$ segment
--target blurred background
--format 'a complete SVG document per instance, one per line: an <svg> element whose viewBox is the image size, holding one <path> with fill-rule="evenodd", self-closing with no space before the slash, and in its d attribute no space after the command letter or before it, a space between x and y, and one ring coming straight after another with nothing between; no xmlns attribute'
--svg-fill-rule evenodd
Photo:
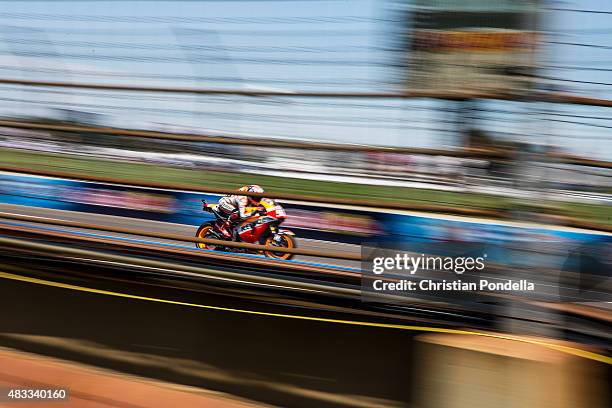
<svg viewBox="0 0 612 408"><path fill-rule="evenodd" d="M26 311L0 321L0 345L219 391L279 406L490 406L502 398L511 406L601 406L597 391L581 400L582 383L571 396L514 401L510 391L461 394L457 385L465 374L448 374L440 384L416 382L415 369L453 371L440 362L419 362L417 350L460 349L474 354L473 373L492 365L532 396L558 383L529 387L518 380L527 373L539 379L595 360L583 370L593 388L609 379L610 261L612 234L612 6L605 0L314 0L1 2L0 18L0 231L7 308L25 298L35 298L37 307L54 309L54 318ZM537 359L536 343L488 344L477 334L472 343L437 337L378 335L300 326L311 335L292 340L306 349L299 373L287 374L279 356L291 356L295 348L271 342L259 361L224 336L209 338L191 324L204 322L175 310L151 320L151 308L83 298L78 305L19 282L37 279L186 302L243 305L283 314L300 304L313 315L451 329L468 328L564 342L573 350L589 349L596 355L574 362L583 352L566 353L550 347ZM496 279L527 278L539 283L536 293L505 298L469 299L437 296L403 302L362 303L358 295L338 301L336 291L360 288L360 255L370 242L483 244L494 257ZM201 213L201 198L214 203L221 194L247 184L259 184L288 210L285 225L296 232L301 248L314 251L286 264L195 251L189 239L210 215ZM204 265L216 271L243 273L245 281L263 276L327 285L334 294L315 295L246 285L189 280L184 268ZM166 358L161 365L179 367L171 374L122 360L119 351ZM410 364L393 365L393 355L362 357L362 347L371 344L396 350L400 339L410 345L401 354ZM477 357L491 354L490 347L534 364L523 371ZM341 358L319 343L315 334L355 343ZM104 319L121 309L127 314L101 333L83 313ZM102 265L101 254L131 257L119 266ZM212 317L209 324L240 337L246 335ZM198 353L219 346L233 358ZM272 337L290 328L268 325L265 331ZM67 315L83 325L60 330ZM143 260L171 263L154 272ZM55 246L56 250L23 247L23 242ZM152 326L139 333L132 327L144 319ZM202 365L188 373L182 370L186 360ZM370 384L365 371L380 374L381 382ZM364 365L346 378L344 372L357 361ZM185 337L180 342L169 335L171 325ZM92 358L103 350L111 357L104 361ZM277 384L271 391L253 378ZM98 255L72 253L68 250L98 251ZM430 387L450 390L434 397ZM235 324L257 327L257 323L246 319Z"/></svg>
<svg viewBox="0 0 612 408"><path fill-rule="evenodd" d="M201 2L157 3L144 14L142 2L117 4L66 2L15 4L8 2L1 17L2 79L20 81L52 81L97 86L102 84L148 88L183 88L182 92L123 91L85 87L38 86L4 82L0 113L8 121L146 130L225 138L224 144L144 138L44 129L2 129L3 161L25 166L44 157L47 165L85 171L87 157L124 162L112 168L116 175L146 178L162 165L181 169L161 176L165 180L201 184L210 183L229 188L259 176L271 190L388 197L397 186L446 192L432 196L403 189L398 195L404 200L480 205L470 200L470 192L487 194L487 204L504 208L508 197L523 195L526 189L547 190L546 200L582 217L609 222L593 205L606 203L610 190L608 159L612 156L609 109L597 99L610 98L608 13L599 11L602 2L585 2L575 8L559 3L522 1L468 2L318 1L314 3L291 1L281 8L278 1L246 2ZM222 180L204 178L201 169L227 171ZM595 98L578 105L552 95ZM289 141L309 145L281 148L270 140ZM237 91L221 94L188 91L196 89ZM364 186L364 193L346 187L353 182ZM247 146L229 143L237 138L250 140ZM338 149L325 149L323 143L343 145ZM474 98L469 93L489 94L490 98ZM260 90L279 95L258 97ZM136 162L156 166L131 166Z"/></svg>

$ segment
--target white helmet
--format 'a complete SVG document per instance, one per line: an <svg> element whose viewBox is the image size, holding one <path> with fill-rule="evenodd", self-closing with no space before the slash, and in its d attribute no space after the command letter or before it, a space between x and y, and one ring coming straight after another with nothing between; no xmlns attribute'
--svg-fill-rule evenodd
<svg viewBox="0 0 612 408"><path fill-rule="evenodd" d="M264 189L258 185L247 185L240 188L239 191L254 193L264 193ZM261 199L260 197L251 197L249 196L248 198L250 202L257 204L259 204L259 203Z"/></svg>

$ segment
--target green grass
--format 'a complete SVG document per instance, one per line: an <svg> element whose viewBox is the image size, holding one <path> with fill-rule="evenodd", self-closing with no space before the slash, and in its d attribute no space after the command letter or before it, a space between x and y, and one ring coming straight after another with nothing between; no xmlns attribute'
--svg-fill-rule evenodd
<svg viewBox="0 0 612 408"><path fill-rule="evenodd" d="M508 198L484 194L451 192L435 190L368 185L299 179L219 171L172 168L149 164L133 163L78 157L61 154L39 153L0 149L0 163L8 165L41 170L51 170L71 172L86 175L111 177L127 181L151 181L167 183L178 183L196 188L212 187L216 188L233 189L245 184L261 184L268 192L279 193L289 193L319 196L377 200L384 202L395 202L442 205L458 207L496 209L505 210L514 208L514 201ZM556 206L561 213L574 216L589 221L611 224L612 206L569 203L548 203Z"/></svg>
<svg viewBox="0 0 612 408"><path fill-rule="evenodd" d="M598 204L574 203L563 203L561 206L563 214L574 218L605 225L612 225L612 205Z"/></svg>

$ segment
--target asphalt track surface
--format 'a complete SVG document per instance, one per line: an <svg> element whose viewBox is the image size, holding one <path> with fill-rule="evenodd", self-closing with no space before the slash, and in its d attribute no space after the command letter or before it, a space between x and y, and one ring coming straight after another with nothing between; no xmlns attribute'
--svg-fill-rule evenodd
<svg viewBox="0 0 612 408"><path fill-rule="evenodd" d="M70 221L113 227L131 228L151 233L183 235L187 237L194 237L197 227L188 225L106 215L6 204L0 204L0 211L5 213ZM193 242L172 240L92 229L76 228L4 219L0 218L0 224L15 226L24 226L49 231L74 234L78 238L79 236L109 239L117 242L134 243L155 246L164 246L197 252L206 251L196 248ZM325 267L342 271L361 272L361 265L359 261L297 255L292 260L284 262L316 267ZM298 248L323 251L340 252L359 256L361 252L360 245L301 238L298 230L297 235ZM564 291L567 300L593 305L599 307L609 308L609 305L601 301L601 295L595 291L591 296L578 295L575 287L571 286L561 287ZM546 299L557 300L560 287L558 283L542 280L537 283L537 292ZM246 259L265 258L259 255L236 253L227 254ZM482 277L496 281L507 279L507 276L497 276L493 274L482 274ZM540 278L528 274L524 276L514 276L516 280L524 278L536 281ZM443 272L431 277L442 280L447 277Z"/></svg>
<svg viewBox="0 0 612 408"><path fill-rule="evenodd" d="M0 212L46 218L87 223L111 227L127 227L153 233L179 234L188 237L194 237L198 226L194 226L141 219L121 217L99 214L77 212L25 206L6 204L0 204ZM164 244L198 251L192 242L176 241L102 231L55 226L50 226L38 223L37 227L54 231L73 232L79 234L84 234L123 240L145 244ZM359 255L361 250L359 245L300 238L297 232L298 248L325 251L345 252L349 254L355 254ZM290 262L304 262L322 265L359 270L360 263L355 261L297 255ZM2 223L13 225L25 225L32 226L33 223L0 219Z"/></svg>

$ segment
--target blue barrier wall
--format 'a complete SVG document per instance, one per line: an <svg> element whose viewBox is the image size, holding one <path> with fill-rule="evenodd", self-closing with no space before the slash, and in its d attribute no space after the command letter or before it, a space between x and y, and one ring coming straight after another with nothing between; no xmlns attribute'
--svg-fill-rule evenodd
<svg viewBox="0 0 612 408"><path fill-rule="evenodd" d="M4 203L118 216L137 218L197 226L213 218L212 214L202 211L202 199L212 203L217 202L221 195L181 191L151 189L138 187L33 176L0 173L0 202ZM365 237L378 236L384 233L380 224L369 212L356 210L343 210L316 205L283 203L289 217L283 226L294 229L303 237L351 243L358 243Z"/></svg>
<svg viewBox="0 0 612 408"><path fill-rule="evenodd" d="M285 225L295 230L303 237L350 243L387 239L414 242L450 241L503 243L536 240L583 243L612 242L611 234L556 227L527 227L499 222L435 215L413 214L405 212L381 212L349 209L303 203L283 203L288 215ZM37 207L122 216L198 226L203 222L212 219L212 215L202 211L201 199L216 203L220 196L193 192L152 189L119 185L4 173L0 173L0 202Z"/></svg>

